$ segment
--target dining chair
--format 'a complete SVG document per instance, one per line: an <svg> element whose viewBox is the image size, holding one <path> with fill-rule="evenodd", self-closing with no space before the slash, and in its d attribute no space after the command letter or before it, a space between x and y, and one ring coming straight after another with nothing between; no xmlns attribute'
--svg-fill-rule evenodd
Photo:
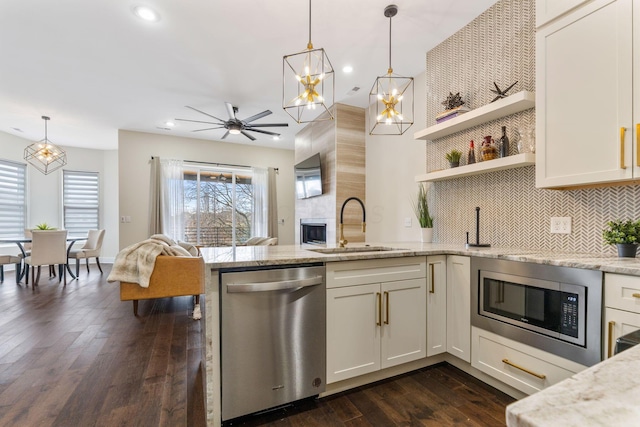
<svg viewBox="0 0 640 427"><path fill-rule="evenodd" d="M34 285L37 285L40 277L40 267L43 265L58 265L59 269L59 283L64 275L64 283L67 284L66 275L67 251L66 246L67 230L46 231L42 230L32 230L32 242L31 255L24 259L26 271L26 282L28 285L29 279L29 273L28 266L31 266L31 274ZM36 265L38 267L37 276L34 276Z"/></svg>
<svg viewBox="0 0 640 427"><path fill-rule="evenodd" d="M10 255L0 255L0 283L3 283L4 279L4 265L15 264L16 272L16 279L17 281L20 275L22 258L18 256Z"/></svg>
<svg viewBox="0 0 640 427"><path fill-rule="evenodd" d="M89 230L87 239L83 247L76 250L72 249L69 253L69 258L75 258L76 273L76 277L78 277L79 271L80 260L84 258L86 262L87 273L89 273L89 258L96 257L96 263L102 275L103 272L99 260L102 245L105 233L105 229L101 229L99 230Z"/></svg>

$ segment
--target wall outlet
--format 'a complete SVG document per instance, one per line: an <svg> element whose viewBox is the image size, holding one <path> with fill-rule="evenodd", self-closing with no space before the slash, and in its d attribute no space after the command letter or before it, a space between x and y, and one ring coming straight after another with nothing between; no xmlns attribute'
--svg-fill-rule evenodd
<svg viewBox="0 0 640 427"><path fill-rule="evenodd" d="M551 222L550 231L551 233L566 234L570 234L572 229L571 217L551 217Z"/></svg>
<svg viewBox="0 0 640 427"><path fill-rule="evenodd" d="M412 218L410 217L406 217L404 220L404 227L407 228L411 228L412 226Z"/></svg>

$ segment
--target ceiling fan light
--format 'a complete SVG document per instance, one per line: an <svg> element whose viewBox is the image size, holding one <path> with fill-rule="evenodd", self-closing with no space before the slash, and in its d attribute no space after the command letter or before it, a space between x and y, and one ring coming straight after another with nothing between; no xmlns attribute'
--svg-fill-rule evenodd
<svg viewBox="0 0 640 427"><path fill-rule="evenodd" d="M236 135L241 133L241 130L237 128L230 128L229 131L230 134L232 134Z"/></svg>

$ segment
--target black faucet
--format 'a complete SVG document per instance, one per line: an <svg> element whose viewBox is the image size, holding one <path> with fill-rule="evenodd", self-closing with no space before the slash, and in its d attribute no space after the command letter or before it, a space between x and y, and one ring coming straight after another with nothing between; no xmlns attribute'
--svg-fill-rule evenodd
<svg viewBox="0 0 640 427"><path fill-rule="evenodd" d="M362 232L364 233L366 230L366 212L364 203L360 199L356 197L349 197L343 202L340 213L340 235L339 246L344 248L348 241L344 238L343 225L344 227L343 221L343 217L344 209L347 203L352 200L356 200L361 205L363 213L362 222Z"/></svg>

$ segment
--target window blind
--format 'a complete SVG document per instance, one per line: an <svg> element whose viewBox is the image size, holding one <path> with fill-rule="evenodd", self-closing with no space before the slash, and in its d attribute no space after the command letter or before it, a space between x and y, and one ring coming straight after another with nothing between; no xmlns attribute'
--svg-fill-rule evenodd
<svg viewBox="0 0 640 427"><path fill-rule="evenodd" d="M67 229L70 236L82 236L87 235L89 229L99 229L99 177L97 172L86 172L63 170L63 202L64 228Z"/></svg>
<svg viewBox="0 0 640 427"><path fill-rule="evenodd" d="M24 237L24 233L26 218L26 205L25 201L26 181L26 165L5 160L0 160L0 238Z"/></svg>

